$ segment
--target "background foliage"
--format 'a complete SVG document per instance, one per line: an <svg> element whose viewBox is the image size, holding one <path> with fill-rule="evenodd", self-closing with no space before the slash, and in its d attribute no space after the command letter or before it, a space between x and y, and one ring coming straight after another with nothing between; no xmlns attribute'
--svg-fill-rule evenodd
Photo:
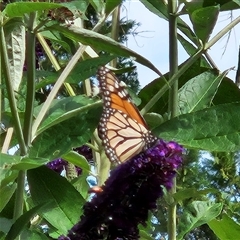
<svg viewBox="0 0 240 240"><path fill-rule="evenodd" d="M169 23L170 42L169 46L170 72L164 75L149 60L123 45L138 22L121 19L119 13L122 2L118 0L95 1L85 0L64 2L1 2L0 23L1 27L0 42L1 70L1 130L0 181L0 239L7 239L48 239L57 238L68 231L79 219L84 204L89 198L88 191L91 185L103 183L108 175L110 166L106 166L106 160L100 159L98 152L102 152L101 144L95 131L101 114L101 102L99 97L93 96L91 88L96 84L95 76L98 66L109 63L113 67L118 68L119 78L127 83L135 101L155 135L167 140L174 140L186 147L186 154L182 168L178 173L176 189L158 201L158 211L150 213L147 226L138 226L141 230L141 239L238 239L240 232L240 165L239 160L240 138L240 90L233 80L226 77L229 69L220 73L208 53L208 49L234 28L240 21L240 17L235 19L215 36L211 36L211 32L219 20L218 16L221 11L233 11L240 8L239 0L215 1L202 0L194 1L168 1L140 0L147 9ZM159 76L140 91L133 59L156 72ZM65 177L44 166L55 159L64 159ZM181 43L189 56L188 60L179 66L177 59L177 42ZM94 155L90 157L79 147L87 144L92 147ZM182 20L181 15L188 15L191 21L191 26ZM177 206L176 215L170 216L168 210Z"/></svg>

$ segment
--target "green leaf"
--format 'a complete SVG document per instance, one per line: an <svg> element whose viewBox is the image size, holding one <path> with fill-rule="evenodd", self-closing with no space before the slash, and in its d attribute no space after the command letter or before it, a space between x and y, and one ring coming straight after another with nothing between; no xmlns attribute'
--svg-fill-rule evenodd
<svg viewBox="0 0 240 240"><path fill-rule="evenodd" d="M71 52L71 48L67 42L65 41L64 40L60 33L56 32L54 34L50 31L43 31L45 32L41 32L41 34L44 38L52 41L59 44L60 45L68 52L70 53ZM38 72L37 70L36 72Z"/></svg>
<svg viewBox="0 0 240 240"><path fill-rule="evenodd" d="M157 136L167 140L172 140L176 141L181 144L187 148L203 149L208 151L231 152L238 151L240 148L240 102L236 103L224 104L212 107L191 113L187 114L181 115L164 123L155 129L153 131Z"/></svg>
<svg viewBox="0 0 240 240"><path fill-rule="evenodd" d="M141 98L142 102L139 108L140 109L144 107L159 90L160 89L166 84L161 78L157 78L147 85L140 91L139 96ZM210 69L206 68L200 67L200 62L202 61L196 61L179 79L179 88L183 86L188 80L189 79L193 78L198 75ZM168 91L163 94L163 95L156 103L152 108L151 111L156 113L160 113L161 115L165 114L168 110L168 104L169 96ZM169 73L167 73L163 75L167 80L169 77ZM180 68L186 63L182 63L179 67Z"/></svg>
<svg viewBox="0 0 240 240"><path fill-rule="evenodd" d="M184 38L178 33L177 35L178 37L179 42L181 43L183 47L186 51L190 57L195 54L198 50L194 45ZM210 68L211 68L210 64L209 64L204 55L202 55L200 59L201 63L200 64L201 67Z"/></svg>
<svg viewBox="0 0 240 240"><path fill-rule="evenodd" d="M41 166L44 165L50 161L48 159L40 158L32 158L24 157L19 163L15 164L11 167L11 169L16 170L26 170L36 168Z"/></svg>
<svg viewBox="0 0 240 240"><path fill-rule="evenodd" d="M230 79L226 77L225 77L218 88L218 90L213 100L213 104L216 105L235 102L240 102L240 90L234 82Z"/></svg>
<svg viewBox="0 0 240 240"><path fill-rule="evenodd" d="M7 234L9 231L13 223L13 220L12 219L8 219L6 218L0 217L0 234L2 233L3 233ZM1 236L2 235L0 235L0 239L2 239ZM5 236L3 239L5 240Z"/></svg>
<svg viewBox="0 0 240 240"><path fill-rule="evenodd" d="M186 233L200 226L209 222L213 219L217 217L220 213L222 209L222 204L220 203L214 203L203 201L195 201L191 203L184 209L183 215L180 217L179 222L179 234L177 235L177 239L182 239Z"/></svg>
<svg viewBox="0 0 240 240"><path fill-rule="evenodd" d="M230 11L239 9L240 5L240 1L238 0L227 0L226 2L225 0L221 6L221 11Z"/></svg>
<svg viewBox="0 0 240 240"><path fill-rule="evenodd" d="M25 50L26 46L25 42L26 36L25 27L22 25L16 25L12 32L11 32L7 35L6 36L6 43L7 51L8 55L10 76L12 80L12 86L14 91L18 91L18 89L22 79L23 68L25 61Z"/></svg>
<svg viewBox="0 0 240 240"><path fill-rule="evenodd" d="M139 231L140 239L143 240L154 240L154 238L150 236L150 234L145 231L141 230Z"/></svg>
<svg viewBox="0 0 240 240"><path fill-rule="evenodd" d="M65 82L76 84L78 84L82 81L86 79L95 75L99 66L107 64L109 62L117 56L111 55L102 55L99 57L93 58L82 61L77 64L76 65L67 78ZM57 78L58 78L61 73L61 71L56 72L42 71L37 71L36 73L38 77L45 77L37 84L36 89L39 89L49 84L55 83Z"/></svg>
<svg viewBox="0 0 240 240"><path fill-rule="evenodd" d="M168 21L169 16L167 3L166 5L164 1L154 0L140 0L147 9L161 18L162 18ZM181 18L177 18L177 23L178 29L184 33L191 41L197 45L198 45L198 42L196 40L196 36L194 32L191 29Z"/></svg>
<svg viewBox="0 0 240 240"><path fill-rule="evenodd" d="M15 164L19 163L21 161L21 157L17 156L7 155L9 154L0 153L0 180L2 188L6 183L6 186L9 182L14 181L14 180L17 176L17 171L11 171L11 167Z"/></svg>
<svg viewBox="0 0 240 240"><path fill-rule="evenodd" d="M27 171L27 177L32 198L34 204L39 205L45 203L49 203L48 207L38 211L38 214L44 218L54 227L59 230L60 233L65 235L79 219L82 211L82 207L85 202L84 200L77 190L64 178L58 174L44 166L38 168Z"/></svg>
<svg viewBox="0 0 240 240"><path fill-rule="evenodd" d="M198 9L190 13L190 18L193 24L193 27L195 31L197 36L201 39L203 43L206 43L208 40L215 26L218 16L220 9L219 5L215 6L212 6Z"/></svg>
<svg viewBox="0 0 240 240"><path fill-rule="evenodd" d="M114 9L115 8L122 3L122 0L114 0L116 1L110 0L106 0L105 11L106 15L110 14Z"/></svg>
<svg viewBox="0 0 240 240"><path fill-rule="evenodd" d="M28 211L19 217L12 226L5 239L6 240L13 240L23 231L25 226L29 223L31 219L44 205L45 204L41 204L37 206Z"/></svg>
<svg viewBox="0 0 240 240"><path fill-rule="evenodd" d="M145 7L150 11L161 18L166 19L164 20L168 20L168 15L167 6L163 1L153 0L140 0Z"/></svg>
<svg viewBox="0 0 240 240"><path fill-rule="evenodd" d="M181 201L188 199L192 199L193 198L195 199L200 197L205 196L210 193L213 194L213 193L217 193L220 191L214 188L210 188L202 190L198 190L194 188L189 188L187 189L181 190L174 194L174 200L175 198L178 202Z"/></svg>
<svg viewBox="0 0 240 240"><path fill-rule="evenodd" d="M154 71L160 76L161 76L161 74L157 68L148 60L135 52L129 49L123 45L118 42L117 42L110 38L98 33L85 29L72 26L68 28L62 26L56 25L49 27L49 30L55 31L59 31L64 35L69 38L76 41L80 42L85 45L89 45L94 48L110 53L114 54L118 56L129 57L134 58L134 60L148 67Z"/></svg>
<svg viewBox="0 0 240 240"><path fill-rule="evenodd" d="M78 191L85 200L87 200L89 196L89 193L88 192L90 187L89 186L88 182L87 181L87 177L90 175L87 173L85 173L84 170L78 178L74 178L71 182L73 185Z"/></svg>
<svg viewBox="0 0 240 240"><path fill-rule="evenodd" d="M93 7L97 13L101 13L103 8L104 8L105 4L103 0L89 0L89 2Z"/></svg>
<svg viewBox="0 0 240 240"><path fill-rule="evenodd" d="M62 158L67 161L70 162L75 165L79 167L83 170L85 170L88 174L90 170L89 162L88 164L88 162L84 156L79 154L78 153L74 151L71 151L67 153L63 155L62 154Z"/></svg>
<svg viewBox="0 0 240 240"><path fill-rule="evenodd" d="M53 3L39 2L14 2L16 3L11 3L7 4L7 5L3 12L4 13L9 17L11 18L14 17L23 17L25 13L26 14L36 11L40 11L58 8L62 7L61 6L61 5Z"/></svg>
<svg viewBox="0 0 240 240"><path fill-rule="evenodd" d="M61 157L64 153L69 152L72 148L81 146L87 142L91 137L92 133L95 129L99 121L102 109L99 104L94 104L94 105L81 108L76 110L78 112L70 111L66 114L65 113L58 110L49 116L50 120L46 119L49 125L44 125L45 131L38 135L36 139L33 141L32 146L29 153L29 157L36 157L47 158L51 160ZM70 106L62 106L68 108L74 107L75 109L76 104L75 102L69 103ZM64 115L60 117L59 112ZM57 125L56 122L60 122ZM51 125L50 129L49 127L50 123ZM54 118L54 122L52 121Z"/></svg>
<svg viewBox="0 0 240 240"><path fill-rule="evenodd" d="M11 183L13 184L9 184L6 186L2 186L1 184L0 189L0 213L9 201L13 195L16 189L17 185L16 183Z"/></svg>
<svg viewBox="0 0 240 240"><path fill-rule="evenodd" d="M53 100L48 112L45 116L44 120L43 121L39 127L37 133L37 135L45 131L49 128L64 121L69 120L70 118L82 115L84 116L89 110L99 108L101 104L98 101L97 103L92 99L83 95L77 95L79 96L68 97L58 100ZM34 112L38 112L41 107L42 106L40 106L35 109L36 111Z"/></svg>
<svg viewBox="0 0 240 240"><path fill-rule="evenodd" d="M82 19L87 20L86 16L85 15L86 12L89 4L89 1L87 0L82 0L80 1L63 2L60 3L60 5L65 7L69 9L73 14L73 15L77 17L81 17Z"/></svg>
<svg viewBox="0 0 240 240"><path fill-rule="evenodd" d="M208 222L208 225L219 239L221 240L230 239L238 239L240 235L240 225L228 216L229 215L223 214L222 219L220 220L213 219L212 221Z"/></svg>
<svg viewBox="0 0 240 240"><path fill-rule="evenodd" d="M181 114L182 114L199 110L204 108L210 106L211 103L217 91L219 85L228 72L229 71L226 71L220 75L219 76L215 69L211 71L209 70L189 80L185 85L180 88L179 93L179 110Z"/></svg>

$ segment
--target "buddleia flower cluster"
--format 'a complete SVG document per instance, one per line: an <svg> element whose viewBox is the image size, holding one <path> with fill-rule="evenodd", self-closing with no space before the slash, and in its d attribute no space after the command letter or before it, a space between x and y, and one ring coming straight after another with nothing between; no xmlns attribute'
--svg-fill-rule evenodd
<svg viewBox="0 0 240 240"><path fill-rule="evenodd" d="M183 148L175 142L166 142L162 140L158 140L155 146L139 154L112 170L110 176L105 183L92 199L83 206L83 214L80 218L80 221L69 231L67 236L60 236L58 240L76 240L109 239L113 240L118 239L125 239L132 240L139 239L138 223L144 225L148 218L148 211L157 208L156 202L159 197L163 196L163 190L164 186L168 190L173 186L173 179L176 174L176 171L182 163L182 156Z"/></svg>

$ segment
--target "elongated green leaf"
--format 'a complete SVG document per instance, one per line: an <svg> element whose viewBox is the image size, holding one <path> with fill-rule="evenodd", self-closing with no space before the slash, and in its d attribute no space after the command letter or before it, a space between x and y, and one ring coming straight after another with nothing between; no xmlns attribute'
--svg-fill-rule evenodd
<svg viewBox="0 0 240 240"><path fill-rule="evenodd" d="M190 18L193 24L194 29L197 35L202 41L203 43L207 42L213 29L215 26L218 16L220 9L221 8L217 5L218 6L213 6L202 8L200 8L194 11L190 14Z"/></svg>
<svg viewBox="0 0 240 240"><path fill-rule="evenodd" d="M28 211L19 217L16 221L12 226L5 239L8 240L14 240L23 230L25 226L29 223L31 219L37 212L38 211L45 205L43 204L41 204L37 206Z"/></svg>
<svg viewBox="0 0 240 240"><path fill-rule="evenodd" d="M54 34L50 31L43 31L45 32L41 32L41 34L44 38L52 41L59 44L60 45L69 53L71 53L71 47L66 40L65 42L64 39L65 41L64 36L63 38L59 32L55 32L55 34Z"/></svg>
<svg viewBox="0 0 240 240"><path fill-rule="evenodd" d="M151 235L147 232L142 230L141 229L139 233L140 235L140 239L143 240L153 240L154 238L150 236Z"/></svg>
<svg viewBox="0 0 240 240"><path fill-rule="evenodd" d="M49 110L39 128L37 132L37 136L38 135L47 129L54 126L55 125L74 117L78 116L80 114L86 114L89 110L93 109L98 108L101 106L100 102L96 103L95 102L94 100L82 95L78 95L80 96L67 97L59 100L55 100L53 101ZM41 109L41 105L35 110Z"/></svg>
<svg viewBox="0 0 240 240"><path fill-rule="evenodd" d="M234 82L230 79L226 77L225 77L218 88L218 90L213 100L213 104L216 105L228 103L235 102L240 102L240 90Z"/></svg>
<svg viewBox="0 0 240 240"><path fill-rule="evenodd" d="M13 173L11 170L11 167L15 164L19 163L21 161L21 157L17 156L7 155L9 154L0 153L0 179L1 185L2 187L9 182L10 182L15 179L17 172ZM2 182L3 181L5 182Z"/></svg>
<svg viewBox="0 0 240 240"><path fill-rule="evenodd" d="M139 96L141 98L142 102L139 108L143 108L159 90L160 89L166 84L161 78L157 78L151 82L147 85L140 91ZM179 87L181 87L190 79L208 70L210 69L206 68L200 67L200 62L202 61L196 61L179 79ZM153 107L151 110L152 112L159 113L163 115L164 114L168 111L168 100L169 96L167 91L157 102ZM167 73L163 75L167 80L169 76L169 73ZM179 66L180 69L184 64L184 63Z"/></svg>
<svg viewBox="0 0 240 240"><path fill-rule="evenodd" d="M61 6L63 6L67 8L72 12L74 16L83 18L84 20L88 20L87 19L85 15L86 12L89 4L89 1L87 0L83 0L79 1L75 0L76 1L66 2L60 2Z"/></svg>
<svg viewBox="0 0 240 240"><path fill-rule="evenodd" d="M64 35L69 38L73 40L78 41L85 45L89 45L99 50L125 57L130 57L134 58L134 60L148 67L154 71L160 76L162 75L156 67L148 60L142 56L131 50L119 43L110 38L95 32L81 28L76 28L78 27L71 26L68 28L62 26L56 25L49 27L49 30L55 31L59 31Z"/></svg>
<svg viewBox="0 0 240 240"><path fill-rule="evenodd" d="M71 151L67 153L62 156L63 159L79 167L83 170L85 170L88 174L90 170L90 168L89 164L85 157L81 155L74 151Z"/></svg>
<svg viewBox="0 0 240 240"><path fill-rule="evenodd" d="M71 182L73 185L78 191L85 200L89 197L89 192L88 194L89 188L90 188L88 183L87 181L87 177L89 177L89 174L84 172L84 170L78 178L74 178Z"/></svg>
<svg viewBox="0 0 240 240"><path fill-rule="evenodd" d="M5 240L5 235L3 239L2 237L3 233L6 235L9 231L13 223L13 220L12 219L8 219L3 217L0 217L0 238L1 240Z"/></svg>
<svg viewBox="0 0 240 240"><path fill-rule="evenodd" d="M18 91L19 86L22 79L22 72L25 60L25 37L26 39L25 32L25 27L21 25L17 25L13 30L13 31L6 35L6 43L9 62L9 66L11 77L13 89L14 91Z"/></svg>
<svg viewBox="0 0 240 240"><path fill-rule="evenodd" d="M201 74L189 80L179 91L179 110L181 114L182 114L195 111L202 109L206 107L209 107L217 91L219 85L228 72L228 71L225 72L220 75L219 76L216 70L211 70L213 71L208 71Z"/></svg>
<svg viewBox="0 0 240 240"><path fill-rule="evenodd" d="M0 153L0 161L1 159L0 163L1 171L4 168L6 168L10 166L11 168L11 165L17 163L21 161L21 157L19 156L4 154L5 153Z"/></svg>
<svg viewBox="0 0 240 240"><path fill-rule="evenodd" d="M235 221L225 214L223 214L222 219L218 220L214 219L208 223L208 225L219 239L223 240L228 239L238 239L240 235L240 225L235 222Z"/></svg>
<svg viewBox="0 0 240 240"><path fill-rule="evenodd" d="M153 0L140 0L147 9L158 16L166 20L168 19L168 15L167 6L163 1Z"/></svg>
<svg viewBox="0 0 240 240"><path fill-rule="evenodd" d="M69 229L79 220L81 213L82 207L85 202L79 193L66 179L62 177L58 174L44 166L42 167L30 170L27 172L27 176L30 190L32 198L34 204L37 205L45 203L49 203L48 207L38 211L38 214L43 217L53 226L61 232L61 234L66 234Z"/></svg>
<svg viewBox="0 0 240 240"><path fill-rule="evenodd" d="M76 65L69 75L66 80L66 82L71 83L78 84L82 81L86 79L95 75L99 66L107 64L109 62L117 56L111 55L102 55L99 57L93 58L82 61L77 64ZM39 89L46 86L46 85L54 83L61 73L61 71L56 72L42 71L37 71L36 75L39 77L45 78L39 82L36 87L36 89Z"/></svg>
<svg viewBox="0 0 240 240"><path fill-rule="evenodd" d="M148 10L155 14L161 18L168 20L169 16L168 12L168 8L167 3L166 5L164 1L154 0L140 0ZM177 25L179 29L180 30L194 43L197 45L198 43L196 40L196 36L194 32L191 29L181 18L177 18Z"/></svg>
<svg viewBox="0 0 240 240"><path fill-rule="evenodd" d="M195 199L204 196L206 196L206 194L213 193L217 193L220 191L214 188L211 188L202 190L198 190L194 188L189 188L187 189L181 190L174 194L174 198L178 201L182 201L188 199Z"/></svg>
<svg viewBox="0 0 240 240"><path fill-rule="evenodd" d="M15 17L21 17L28 13L36 11L39 11L51 9L62 7L60 4L51 3L43 2L14 2L16 3L11 3L7 4L7 5L3 12L5 14L10 18Z"/></svg>
<svg viewBox="0 0 240 240"><path fill-rule="evenodd" d="M177 34L179 42L181 43L184 49L185 49L189 56L191 56L195 54L198 50L197 47L196 47L182 36L179 33ZM201 67L210 68L211 68L210 64L207 61L204 55L202 55L200 59L201 63L200 64Z"/></svg>
<svg viewBox="0 0 240 240"><path fill-rule="evenodd" d="M210 151L231 152L240 150L240 102L237 103L223 104L195 112L187 114L181 115L164 123L152 131L156 134L156 135L164 139L169 140L174 140L188 148L204 149Z"/></svg>
<svg viewBox="0 0 240 240"><path fill-rule="evenodd" d="M11 169L16 170L26 170L36 168L46 164L49 160L48 159L40 158L30 158L26 157L22 159L21 162L18 163L13 165L11 168Z"/></svg>
<svg viewBox="0 0 240 240"><path fill-rule="evenodd" d="M56 114L57 118L54 123L50 122L49 124L53 124L49 129L49 126L45 126L45 131L38 135L36 139L34 140L30 149L29 157L38 157L47 158L51 160L61 157L65 153L70 151L74 147L78 147L86 143L91 137L92 133L97 126L100 118L101 110L100 104L96 104L89 107L88 106L84 109L76 110L79 112L75 113L74 111L69 111L67 115L64 114L64 111L62 112L63 116L61 117L58 111L49 116L49 118L53 117L54 120L54 114ZM75 108L77 104L79 106L76 102L72 102L72 106L70 102L68 108L68 109L72 107ZM59 124L54 124L57 122ZM59 110L58 108L55 109Z"/></svg>
<svg viewBox="0 0 240 240"><path fill-rule="evenodd" d="M115 8L123 2L120 0L113 0L115 1L110 0L106 0L105 11L106 15L110 14L114 9Z"/></svg>
<svg viewBox="0 0 240 240"><path fill-rule="evenodd" d="M16 189L17 185L16 183L11 183L13 184L10 184L6 186L1 186L0 189L0 213L2 210L6 205L14 193Z"/></svg>
<svg viewBox="0 0 240 240"><path fill-rule="evenodd" d="M191 203L184 210L184 212L179 221L179 234L177 235L177 239L182 239L185 234L190 231L196 228L197 227L209 222L220 214L222 208L222 204L220 203L214 203L203 201L195 201Z"/></svg>
<svg viewBox="0 0 240 240"><path fill-rule="evenodd" d="M240 1L238 0L226 0L228 1L224 1L226 2L222 4L224 5L221 5L221 11L230 11L239 9L240 5Z"/></svg>
<svg viewBox="0 0 240 240"><path fill-rule="evenodd" d="M89 2L93 7L97 13L101 13L103 8L104 8L105 4L103 0L89 0Z"/></svg>

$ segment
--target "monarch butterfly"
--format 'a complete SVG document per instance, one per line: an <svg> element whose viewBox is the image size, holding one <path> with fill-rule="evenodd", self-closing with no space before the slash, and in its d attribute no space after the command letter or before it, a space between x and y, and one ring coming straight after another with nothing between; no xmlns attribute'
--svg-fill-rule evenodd
<svg viewBox="0 0 240 240"><path fill-rule="evenodd" d="M157 138L153 136L149 130L145 121L136 107L132 102L130 97L126 89L126 85L118 80L114 73L112 73L107 67L100 67L97 74L98 79L103 100L103 111L98 128L99 136L101 139L107 156L111 161L120 163L126 161L142 151L147 149L153 145L156 142Z"/></svg>

